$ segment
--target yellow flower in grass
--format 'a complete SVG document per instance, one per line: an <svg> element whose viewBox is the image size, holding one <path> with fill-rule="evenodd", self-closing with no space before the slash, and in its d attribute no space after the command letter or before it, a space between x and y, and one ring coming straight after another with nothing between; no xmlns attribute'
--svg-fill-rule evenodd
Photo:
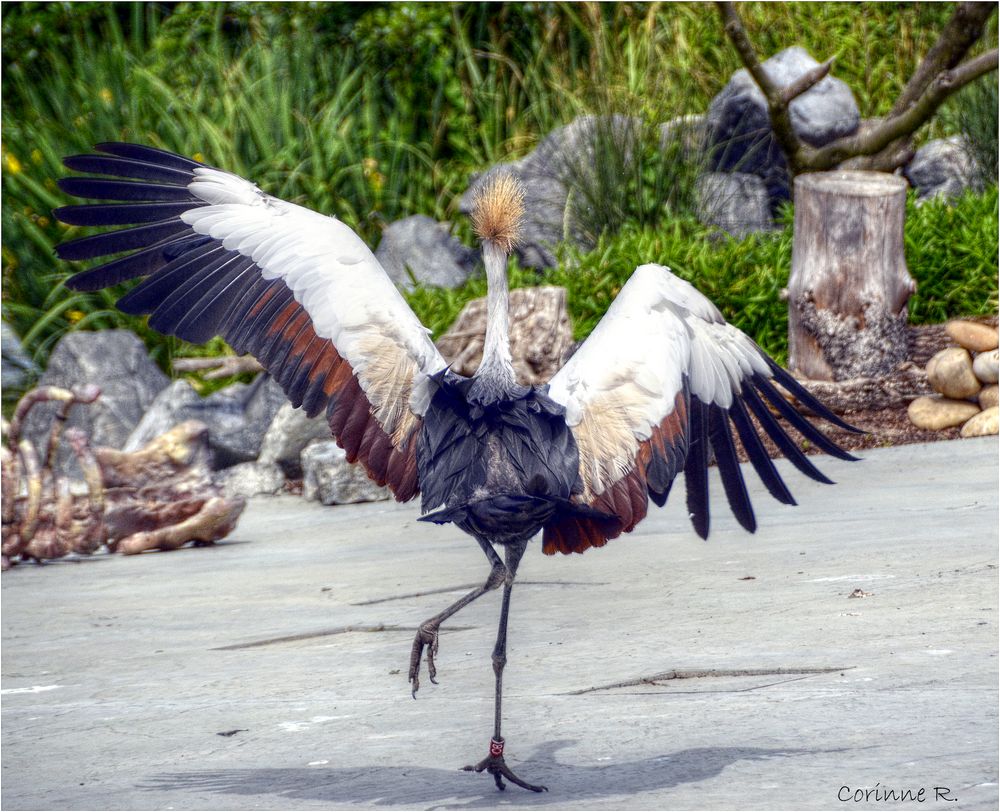
<svg viewBox="0 0 1000 812"><path fill-rule="evenodd" d="M22 165L15 155L7 151L4 155L4 159L6 170L12 174L19 174L22 170Z"/></svg>
<svg viewBox="0 0 1000 812"><path fill-rule="evenodd" d="M114 97L112 93L109 89L105 87L100 90L99 94L101 99L108 105L112 104L114 100Z"/></svg>
<svg viewBox="0 0 1000 812"><path fill-rule="evenodd" d="M17 257L8 247L4 246L0 250L0 257L2 257L3 265L5 270L9 270L11 271L17 268L19 264Z"/></svg>
<svg viewBox="0 0 1000 812"><path fill-rule="evenodd" d="M205 159L202 153L196 152L192 155L192 159L200 163L204 163Z"/></svg>
<svg viewBox="0 0 1000 812"><path fill-rule="evenodd" d="M372 190L377 194L382 190L384 184L385 178L378 170L379 165L377 160L373 158L366 158L362 160L362 168L363 176L367 179Z"/></svg>
<svg viewBox="0 0 1000 812"><path fill-rule="evenodd" d="M84 318L85 313L79 310L70 310L66 312L67 320L71 323L75 324Z"/></svg>

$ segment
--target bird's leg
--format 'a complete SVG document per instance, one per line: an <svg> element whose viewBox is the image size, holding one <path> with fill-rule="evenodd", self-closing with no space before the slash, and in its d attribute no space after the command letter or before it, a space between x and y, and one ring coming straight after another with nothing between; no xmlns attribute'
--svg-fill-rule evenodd
<svg viewBox="0 0 1000 812"><path fill-rule="evenodd" d="M506 788L502 779L506 778L514 784L535 792L548 791L545 786L529 784L512 773L503 758L504 740L501 733L502 705L502 676L506 661L507 626L511 594L517 567L526 547L526 543L519 545L509 545L505 548L507 576L505 580L497 638L492 657L495 680L495 708L494 733L490 743L489 755L477 764L464 767L465 771L488 772L494 777L497 788L502 791Z"/></svg>
<svg viewBox="0 0 1000 812"><path fill-rule="evenodd" d="M507 569L493 548L487 541L477 540L490 561L492 568L489 576L483 585L471 591L439 613L419 625L412 648L409 669L409 681L412 687L412 694L415 699L419 686L419 673L421 656L426 648L429 681L435 684L436 671L434 658L438 650L439 627L447 619L475 600L504 583L507 575Z"/></svg>

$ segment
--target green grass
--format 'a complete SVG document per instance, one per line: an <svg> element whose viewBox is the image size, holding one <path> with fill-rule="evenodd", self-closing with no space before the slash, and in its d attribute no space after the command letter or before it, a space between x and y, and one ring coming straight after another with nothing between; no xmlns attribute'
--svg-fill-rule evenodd
<svg viewBox="0 0 1000 812"><path fill-rule="evenodd" d="M455 208L472 172L527 153L553 128L584 112L633 115L643 121L638 161L626 166L603 160L581 176L571 205L594 252L569 254L545 279L566 281L580 334L588 331L632 266L641 261L665 261L693 278L739 323L748 325L769 347L780 347L784 314L761 315L787 265L779 247L788 235L714 244L691 220L693 167L653 148L657 124L679 115L701 112L740 63L722 34L714 7L708 3L376 4L223 3L213 4L3 4L2 311L40 364L60 337L69 330L127 326L139 333L164 367L173 354L197 352L114 310L115 292L79 295L62 286L72 267L53 258L53 245L86 232L53 222L49 210L68 202L55 186L63 157L105 140L134 140L179 151L252 178L269 192L342 218L374 246L385 223L417 212L455 222L457 234L471 244L471 231ZM884 112L951 12L950 4L866 3L742 3L741 12L761 54L799 43L821 60L836 50L835 74L855 90L864 117ZM458 292L417 292L413 301L439 333L481 281ZM957 256L946 234L934 241L947 260L927 259L950 281L983 266L978 252ZM961 109L952 105L929 132L962 131ZM960 305L963 294L937 292L932 301ZM533 272L515 270L516 285L539 281ZM978 213L961 222L975 234ZM220 342L201 352L226 351ZM996 41L995 17L988 40Z"/></svg>

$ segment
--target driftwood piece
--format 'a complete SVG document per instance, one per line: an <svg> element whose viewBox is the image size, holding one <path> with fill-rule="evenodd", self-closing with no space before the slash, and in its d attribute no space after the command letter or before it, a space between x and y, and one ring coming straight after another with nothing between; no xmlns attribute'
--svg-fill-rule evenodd
<svg viewBox="0 0 1000 812"><path fill-rule="evenodd" d="M233 530L246 502L240 498L225 498L220 487L214 483L209 469L208 430L204 424L191 420L180 424L136 452L126 453L106 448L97 448L96 457L108 489L106 493L108 504L106 511L107 543L111 550L130 555L150 549L173 549L187 542L208 543L222 538Z"/></svg>
<svg viewBox="0 0 1000 812"><path fill-rule="evenodd" d="M830 381L892 374L908 356L907 303L916 286L906 269L903 239L906 182L902 178L882 173L850 171L803 174L794 180L795 211L791 272L788 289L789 311L789 364L796 373L809 379Z"/></svg>
<svg viewBox="0 0 1000 812"><path fill-rule="evenodd" d="M514 289L510 295L510 335L512 359L518 382L523 385L539 385L545 383L555 374L572 343L572 330L566 304L566 292L564 288L553 286ZM471 376L477 369L481 360L485 333L486 298L481 298L468 302L452 326L437 342L437 346L454 371L462 375Z"/></svg>
<svg viewBox="0 0 1000 812"><path fill-rule="evenodd" d="M241 356L197 357L176 358L172 363L172 367L175 372L183 372L208 370L204 375L204 380L213 380L245 373L258 373L264 371L264 368L257 359L250 355Z"/></svg>
<svg viewBox="0 0 1000 812"><path fill-rule="evenodd" d="M240 498L226 498L210 475L207 426L192 420L179 425L135 453L125 453L109 448L91 449L86 433L74 427L64 433L82 469L88 492L75 495L68 480L58 474L52 464L70 408L78 403L92 403L100 393L94 386L70 390L44 386L25 395L6 429L7 441L0 449L2 468L3 570L18 560L44 561L72 553L91 554L105 543L111 551L133 554L154 548L173 549L191 541L197 544L212 543L233 530L246 502ZM33 406L46 401L60 401L42 458L30 440L20 438L21 426Z"/></svg>
<svg viewBox="0 0 1000 812"><path fill-rule="evenodd" d="M150 531L139 531L123 538L117 544L117 550L126 555L136 554L152 549L170 550L193 541L197 545L211 543L226 536L235 528L237 520L245 505L245 501L216 496L205 500L191 500L168 508L186 508L197 503L197 510L182 520L178 515L166 516L162 513L158 517L170 520Z"/></svg>

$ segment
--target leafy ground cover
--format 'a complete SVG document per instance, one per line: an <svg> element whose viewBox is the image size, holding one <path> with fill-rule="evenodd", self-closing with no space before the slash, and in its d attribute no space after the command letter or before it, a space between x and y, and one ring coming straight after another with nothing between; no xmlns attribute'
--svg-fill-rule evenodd
<svg viewBox="0 0 1000 812"><path fill-rule="evenodd" d="M550 284L565 286L577 340L589 334L638 263L651 262L667 265L710 297L728 320L750 335L783 364L787 355L787 305L779 297L788 280L791 263L792 229L790 208L785 213L780 231L735 240L704 226L692 218L678 218L657 226L627 227L615 235L605 235L594 250L586 253L564 249L558 267L540 274L529 269L513 268L511 287ZM907 266L918 286L910 302L910 323L936 324L956 315L989 315L997 311L998 194L996 185L981 193L969 192L955 202L934 199L917 206L915 198L909 198L904 236ZM423 322L438 335L449 326L467 301L486 294L485 278L476 278L454 291L419 289L408 295L409 302Z"/></svg>

